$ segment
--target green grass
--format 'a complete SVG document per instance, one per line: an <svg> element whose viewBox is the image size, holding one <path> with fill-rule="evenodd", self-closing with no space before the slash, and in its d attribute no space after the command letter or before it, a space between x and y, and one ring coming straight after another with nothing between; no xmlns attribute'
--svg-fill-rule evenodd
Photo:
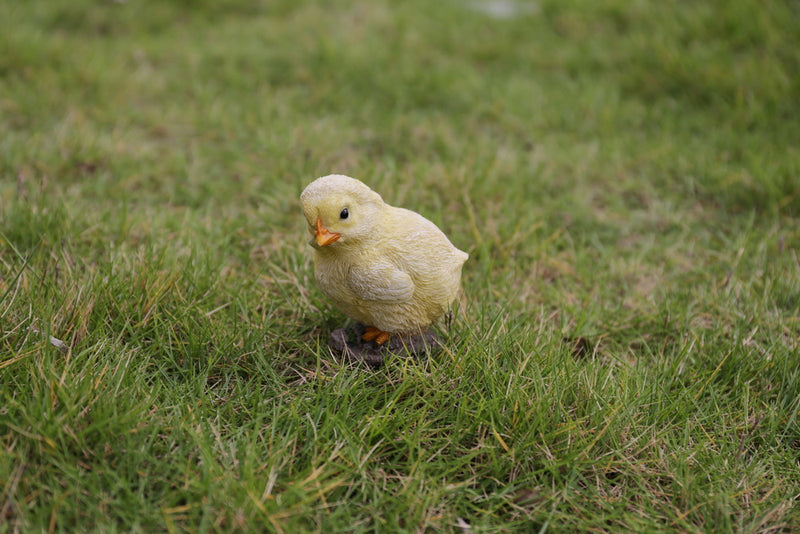
<svg viewBox="0 0 800 534"><path fill-rule="evenodd" d="M486 2L84 1L3 2L0 9L0 532L300 531L787 532L800 528L800 245L800 11L795 3L774 1L712 2L522 1L517 16L494 19L477 8ZM447 335L447 349L429 361L390 360L381 370L338 361L325 346L328 333L346 321L315 286L298 195L309 181L333 171L359 177L394 204L417 210L441 226L457 246L471 253L463 273L467 306ZM64 340L69 350L59 351L46 336Z"/></svg>

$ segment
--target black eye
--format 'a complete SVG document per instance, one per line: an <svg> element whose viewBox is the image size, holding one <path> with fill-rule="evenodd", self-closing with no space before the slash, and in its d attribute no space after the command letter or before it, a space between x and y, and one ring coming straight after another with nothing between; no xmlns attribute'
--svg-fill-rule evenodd
<svg viewBox="0 0 800 534"><path fill-rule="evenodd" d="M349 212L347 208L344 208L340 213L340 219L347 219L349 216Z"/></svg>

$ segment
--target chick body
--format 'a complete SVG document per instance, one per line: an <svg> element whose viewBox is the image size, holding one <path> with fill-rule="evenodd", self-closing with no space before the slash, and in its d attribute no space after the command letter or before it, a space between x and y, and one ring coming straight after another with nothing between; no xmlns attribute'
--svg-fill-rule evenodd
<svg viewBox="0 0 800 534"><path fill-rule="evenodd" d="M386 204L380 196L360 181L341 175L330 175L315 180L301 193L301 203L313 237L309 243L315 248L315 276L321 290L346 315L364 324L392 334L416 334L428 327L445 313L457 296L460 288L461 269L468 255L454 246L435 224L415 212ZM320 231L336 236L330 243L320 238Z"/></svg>

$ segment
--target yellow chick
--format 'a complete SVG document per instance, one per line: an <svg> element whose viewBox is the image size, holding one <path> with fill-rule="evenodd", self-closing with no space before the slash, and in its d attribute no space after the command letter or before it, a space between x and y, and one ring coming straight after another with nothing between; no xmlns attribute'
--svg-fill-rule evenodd
<svg viewBox="0 0 800 534"><path fill-rule="evenodd" d="M317 179L307 186L300 196L303 211L312 237L310 244L315 250L315 276L322 291L347 316L367 326L363 339L382 345L393 334L417 335L446 313L459 292L462 266L469 256L455 247L435 224L415 212L385 204L380 195L358 180L342 175L329 175Z"/></svg>

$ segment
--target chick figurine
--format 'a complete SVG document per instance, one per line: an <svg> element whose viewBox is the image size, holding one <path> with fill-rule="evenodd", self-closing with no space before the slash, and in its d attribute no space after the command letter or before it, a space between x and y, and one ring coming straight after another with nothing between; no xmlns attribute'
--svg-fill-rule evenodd
<svg viewBox="0 0 800 534"><path fill-rule="evenodd" d="M436 225L415 212L386 204L380 196L359 180L343 175L329 175L317 179L307 186L300 196L303 211L312 237L309 243L315 250L315 276L322 291L346 315L368 327L361 339L382 345L393 335L418 335L445 314L457 296L460 287L461 269L469 254L456 248Z"/></svg>

